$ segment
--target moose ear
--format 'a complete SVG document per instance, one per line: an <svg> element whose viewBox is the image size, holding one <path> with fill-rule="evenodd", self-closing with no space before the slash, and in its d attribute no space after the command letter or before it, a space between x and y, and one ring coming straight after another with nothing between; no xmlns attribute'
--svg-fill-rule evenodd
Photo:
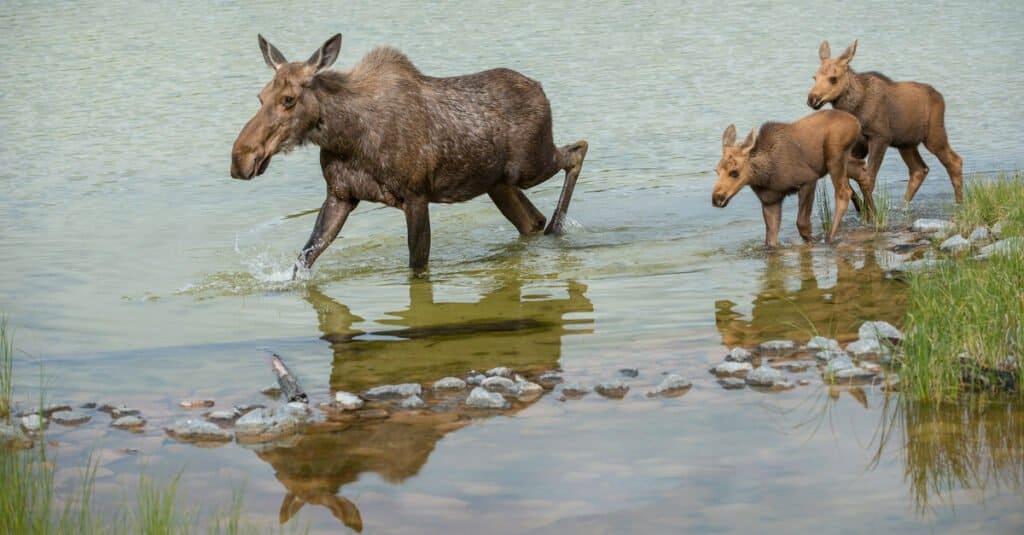
<svg viewBox="0 0 1024 535"><path fill-rule="evenodd" d="M267 65L276 70L287 61L281 52L266 40L262 35L258 34L258 40L260 49Z"/></svg>
<svg viewBox="0 0 1024 535"><path fill-rule="evenodd" d="M847 64L853 59L857 46L857 40L854 40L852 44L837 58L840 63Z"/></svg>
<svg viewBox="0 0 1024 535"><path fill-rule="evenodd" d="M751 151L756 143L757 137L757 129L755 126L750 132L740 147L744 155L748 155Z"/></svg>
<svg viewBox="0 0 1024 535"><path fill-rule="evenodd" d="M342 36L340 33L333 36L325 42L323 46L313 53L307 62L307 65L314 67L317 73L329 67L335 62L339 55L342 41Z"/></svg>
<svg viewBox="0 0 1024 535"><path fill-rule="evenodd" d="M822 61L829 59L831 55L830 46L827 40L823 40L819 48L819 59Z"/></svg>
<svg viewBox="0 0 1024 535"><path fill-rule="evenodd" d="M723 134L722 141L723 147L731 146L735 144L736 136L736 129L734 125L730 124L725 130Z"/></svg>

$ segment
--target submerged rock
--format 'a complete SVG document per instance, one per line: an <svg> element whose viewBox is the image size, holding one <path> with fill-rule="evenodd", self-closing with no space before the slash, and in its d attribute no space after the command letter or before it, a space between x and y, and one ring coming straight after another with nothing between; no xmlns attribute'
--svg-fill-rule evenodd
<svg viewBox="0 0 1024 535"><path fill-rule="evenodd" d="M733 377L725 377L717 380L718 384L722 386L722 388L727 390L734 389L743 389L746 385L745 380L741 378Z"/></svg>
<svg viewBox="0 0 1024 535"><path fill-rule="evenodd" d="M111 416L115 419L119 419L125 416L130 416L139 415L141 411L136 409L123 406L121 407L113 408L110 412Z"/></svg>
<svg viewBox="0 0 1024 535"><path fill-rule="evenodd" d="M1024 253L1024 237L1010 237L981 248L977 257L980 258L988 258L995 255L1008 255L1014 253Z"/></svg>
<svg viewBox="0 0 1024 535"><path fill-rule="evenodd" d="M335 399L334 403L336 407L345 410L356 410L362 408L365 403L363 399L356 395L345 391L339 391L335 393Z"/></svg>
<svg viewBox="0 0 1024 535"><path fill-rule="evenodd" d="M835 380L864 381L872 379L875 377L875 373L860 367L855 366L847 369L840 370L834 373L833 377Z"/></svg>
<svg viewBox="0 0 1024 535"><path fill-rule="evenodd" d="M445 377L433 383L432 388L434 390L448 390L457 391L465 389L467 385L466 381L456 377Z"/></svg>
<svg viewBox="0 0 1024 535"><path fill-rule="evenodd" d="M570 383L566 383L562 388L561 392L563 396L570 398L580 398L591 392L591 389L578 382L574 382Z"/></svg>
<svg viewBox="0 0 1024 535"><path fill-rule="evenodd" d="M32 433L40 431L45 425L46 421L39 414L33 414L21 417L20 420L21 427L26 431Z"/></svg>
<svg viewBox="0 0 1024 535"><path fill-rule="evenodd" d="M887 339L894 342L902 340L902 332L894 326L887 322L883 321L867 321L862 324L858 331L858 335L861 340L872 339L879 340L883 340Z"/></svg>
<svg viewBox="0 0 1024 535"><path fill-rule="evenodd" d="M212 421L229 422L234 420L240 416L240 412L233 409L231 410L226 410L212 411L204 415L207 419Z"/></svg>
<svg viewBox="0 0 1024 535"><path fill-rule="evenodd" d="M956 234L943 241L940 246L940 250L954 254L962 253L971 249L971 242L958 234Z"/></svg>
<svg viewBox="0 0 1024 535"><path fill-rule="evenodd" d="M628 392L630 387L624 382L616 380L602 383L595 386L594 390L600 395L607 398L616 399L622 399Z"/></svg>
<svg viewBox="0 0 1024 535"><path fill-rule="evenodd" d="M940 260L928 258L905 262L894 265L886 271L886 275L890 277L898 277L907 273L915 273L943 266L949 263L947 260Z"/></svg>
<svg viewBox="0 0 1024 535"><path fill-rule="evenodd" d="M488 377L502 377L510 379L513 379L515 375L514 371L508 367L500 366L501 367L496 367L489 370L484 374Z"/></svg>
<svg viewBox="0 0 1024 535"><path fill-rule="evenodd" d="M0 447L10 447L22 449L31 447L34 442L16 427L0 423Z"/></svg>
<svg viewBox="0 0 1024 535"><path fill-rule="evenodd" d="M91 419L91 415L81 412L73 410L55 412L51 418L56 423L66 426L73 426L80 425L87 422Z"/></svg>
<svg viewBox="0 0 1024 535"><path fill-rule="evenodd" d="M528 401L536 398L543 394L544 388L539 384L523 380L515 383L510 392L514 396L521 400Z"/></svg>
<svg viewBox="0 0 1024 535"><path fill-rule="evenodd" d="M639 372L638 368L623 368L618 370L619 374L625 377L634 378L639 377Z"/></svg>
<svg viewBox="0 0 1024 535"><path fill-rule="evenodd" d="M785 362L780 362L772 363L771 366L776 369L783 370L792 373L801 373L805 371L815 363L808 361L787 361Z"/></svg>
<svg viewBox="0 0 1024 535"><path fill-rule="evenodd" d="M912 225L912 230L915 232L925 232L929 233L938 232L948 232L953 230L954 226L950 221L939 219L922 218L914 221Z"/></svg>
<svg viewBox="0 0 1024 535"><path fill-rule="evenodd" d="M841 349L838 341L833 339L821 336L813 336L806 345L806 349L813 350L838 351Z"/></svg>
<svg viewBox="0 0 1024 535"><path fill-rule="evenodd" d="M748 362L742 362L726 361L713 366L709 371L717 376L722 376L741 375L749 372L753 369L753 365Z"/></svg>
<svg viewBox="0 0 1024 535"><path fill-rule="evenodd" d="M394 385L384 385L372 388L363 393L362 397L371 400L380 400L405 398L414 395L422 395L422 388L420 384L416 383L405 383Z"/></svg>
<svg viewBox="0 0 1024 535"><path fill-rule="evenodd" d="M538 383L547 388L553 388L554 386L563 382L562 376L556 372L547 372L538 377Z"/></svg>
<svg viewBox="0 0 1024 535"><path fill-rule="evenodd" d="M111 426L122 429L135 430L141 428L145 425L145 420L139 416L133 415L128 415L115 419L111 424Z"/></svg>
<svg viewBox="0 0 1024 535"><path fill-rule="evenodd" d="M687 392L692 386L692 382L676 374L669 374L653 391L649 391L646 395L649 397L677 397Z"/></svg>
<svg viewBox="0 0 1024 535"><path fill-rule="evenodd" d="M165 429L169 436L178 440L190 442L219 442L230 441L233 437L232 433L211 422L195 419L183 419L175 422L173 426Z"/></svg>
<svg viewBox="0 0 1024 535"><path fill-rule="evenodd" d="M740 347L736 347L731 350L729 354L725 358L725 360L731 362L750 362L754 360L755 356L751 351Z"/></svg>
<svg viewBox="0 0 1024 535"><path fill-rule="evenodd" d="M845 356L849 359L848 353L840 349L836 350L826 350L820 351L814 355L815 359L820 360L818 361L828 362L836 358Z"/></svg>
<svg viewBox="0 0 1024 535"><path fill-rule="evenodd" d="M831 360L827 363L823 371L825 377L831 377L841 371L854 368L855 366L851 358L846 355L841 356Z"/></svg>
<svg viewBox="0 0 1024 535"><path fill-rule="evenodd" d="M301 402L292 402L281 406L274 410L264 408L256 409L245 414L235 422L236 435L241 439L272 439L287 433L293 432L312 419L313 411L305 404Z"/></svg>
<svg viewBox="0 0 1024 535"><path fill-rule="evenodd" d="M972 243L977 243L987 241L990 239L990 232L985 226L981 226L976 228L972 231L968 237L968 240Z"/></svg>
<svg viewBox="0 0 1024 535"><path fill-rule="evenodd" d="M426 407L426 403L417 395L413 395L406 398L399 403L399 407L403 409L413 410L414 409L421 409Z"/></svg>
<svg viewBox="0 0 1024 535"><path fill-rule="evenodd" d="M762 342L758 347L759 352L766 353L778 353L794 351L800 348L799 344L790 340L769 340L771 341Z"/></svg>
<svg viewBox="0 0 1024 535"><path fill-rule="evenodd" d="M503 376L490 376L482 382L480 386L492 392L511 393L516 383L512 380Z"/></svg>
<svg viewBox="0 0 1024 535"><path fill-rule="evenodd" d="M784 376L780 371L765 365L761 365L746 375L745 382L752 386L767 387L771 387L784 382Z"/></svg>
<svg viewBox="0 0 1024 535"><path fill-rule="evenodd" d="M196 399L192 400L184 400L180 402L180 406L187 409L210 408L214 406L215 404L214 400L206 399Z"/></svg>
<svg viewBox="0 0 1024 535"><path fill-rule="evenodd" d="M471 408L490 409L507 409L510 405L501 394L489 391L487 389L478 386L473 389L466 400L466 406Z"/></svg>
<svg viewBox="0 0 1024 535"><path fill-rule="evenodd" d="M863 339L863 338L847 345L846 350L848 353L856 357L872 355L887 355L889 352L888 348L881 343L878 339L871 338Z"/></svg>

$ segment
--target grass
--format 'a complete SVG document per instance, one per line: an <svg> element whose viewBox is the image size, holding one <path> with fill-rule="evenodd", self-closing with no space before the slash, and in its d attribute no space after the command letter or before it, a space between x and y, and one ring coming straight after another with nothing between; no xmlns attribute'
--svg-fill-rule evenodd
<svg viewBox="0 0 1024 535"><path fill-rule="evenodd" d="M13 388L12 384L13 376L13 337L8 331L8 324L6 316L0 318L0 421L6 420L10 415L12 404L12 398Z"/></svg>
<svg viewBox="0 0 1024 535"><path fill-rule="evenodd" d="M881 232L887 230L891 222L890 217L896 206L895 199L892 189L889 184L879 184L873 195L875 203L875 210L874 217L868 222L876 232Z"/></svg>
<svg viewBox="0 0 1024 535"><path fill-rule="evenodd" d="M1019 252L996 256L984 261L966 259L941 265L911 277L905 325L904 354L900 374L906 391L913 399L946 402L955 401L965 393L982 391L992 393L1014 391L1020 399L1022 390L1018 384L1024 371L1024 293L1024 253ZM1011 177L1004 176L994 181L970 181L963 205L957 209L953 219L959 228L966 229L1002 222L1003 236L1020 235L1024 227L1024 180L1018 173Z"/></svg>
<svg viewBox="0 0 1024 535"><path fill-rule="evenodd" d="M818 218L823 232L827 234L831 229L833 219L832 200L833 195L831 187L822 181L816 191L816 203L818 214Z"/></svg>

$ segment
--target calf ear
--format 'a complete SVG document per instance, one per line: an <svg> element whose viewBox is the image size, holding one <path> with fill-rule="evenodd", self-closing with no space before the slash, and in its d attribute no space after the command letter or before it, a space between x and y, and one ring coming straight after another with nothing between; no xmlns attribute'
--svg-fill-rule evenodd
<svg viewBox="0 0 1024 535"><path fill-rule="evenodd" d="M258 34L258 40L260 49L267 65L276 70L287 61L281 52L266 40L262 35Z"/></svg>
<svg viewBox="0 0 1024 535"><path fill-rule="evenodd" d="M756 143L757 135L757 129L755 126L750 132L740 147L743 154L748 155L751 151Z"/></svg>
<svg viewBox="0 0 1024 535"><path fill-rule="evenodd" d="M735 144L736 136L736 129L734 125L730 124L725 130L723 134L722 141L723 147L731 146Z"/></svg>
<svg viewBox="0 0 1024 535"><path fill-rule="evenodd" d="M845 65L850 63L853 58L856 51L857 45L857 40L854 40L852 44L836 59Z"/></svg>
<svg viewBox="0 0 1024 535"><path fill-rule="evenodd" d="M819 59L822 61L829 59L831 55L830 48L829 44L827 40L823 40L819 48Z"/></svg>
<svg viewBox="0 0 1024 535"><path fill-rule="evenodd" d="M342 41L342 36L340 33L333 36L325 42L323 46L313 53L307 62L308 65L314 67L317 73L329 67L335 62L339 55Z"/></svg>

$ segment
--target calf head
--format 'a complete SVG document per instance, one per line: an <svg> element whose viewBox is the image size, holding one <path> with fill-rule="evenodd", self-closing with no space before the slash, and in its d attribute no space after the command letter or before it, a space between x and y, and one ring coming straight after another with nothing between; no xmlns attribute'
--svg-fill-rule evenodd
<svg viewBox="0 0 1024 535"><path fill-rule="evenodd" d="M722 157L716 167L718 178L712 193L712 205L723 209L729 202L743 187L749 183L753 175L753 169L750 162L750 154L756 142L756 129L752 129L742 144L736 145L736 128L731 123L724 132L722 140Z"/></svg>
<svg viewBox="0 0 1024 535"><path fill-rule="evenodd" d="M287 151L302 143L306 135L319 121L319 105L315 93L309 89L316 74L332 65L337 58L341 47L341 34L335 34L305 62L288 62L280 52L260 35L258 39L260 49L268 66L275 70L275 75L259 94L260 108L239 133L232 150L231 176L238 179L250 179L265 172L273 155L282 151Z"/></svg>
<svg viewBox="0 0 1024 535"><path fill-rule="evenodd" d="M849 68L849 64L855 54L857 43L856 39L840 56L834 59L830 58L830 48L827 41L823 41L819 49L820 65L814 77L814 84L808 95L807 104L814 109L820 109L824 104L833 102L845 92L853 75Z"/></svg>

